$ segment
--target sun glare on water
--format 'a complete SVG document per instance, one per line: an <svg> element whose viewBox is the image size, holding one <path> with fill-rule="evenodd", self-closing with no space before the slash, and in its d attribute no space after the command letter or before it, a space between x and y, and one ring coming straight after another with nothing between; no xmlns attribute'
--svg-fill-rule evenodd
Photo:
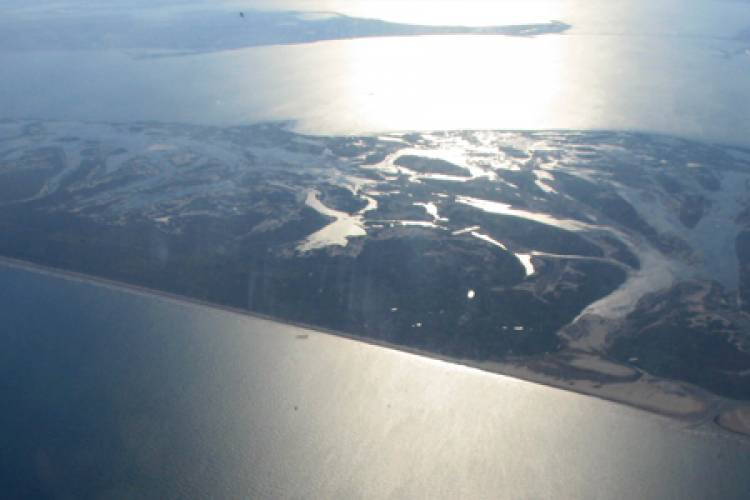
<svg viewBox="0 0 750 500"><path fill-rule="evenodd" d="M505 121L517 127L532 127L552 120L548 115L555 113L561 90L562 57L560 43L553 37L530 39L495 36L432 36L426 37L356 40L347 44L347 67L345 72L347 99L364 120L386 128L396 124L408 124L409 129L454 128L492 128Z"/></svg>
<svg viewBox="0 0 750 500"><path fill-rule="evenodd" d="M513 128L539 128L560 126L558 117L564 116L568 122L575 113L565 95L564 71L567 54L563 36L552 34L533 37L519 37L499 35L441 35L356 39L330 43L330 57L323 59L312 85L330 98L322 105L331 121L330 129L347 129L351 131ZM379 2L354 2L347 6L334 2L324 3L324 7L348 15L406 23L454 26L499 26L550 22L559 17L560 7L542 1L508 2L471 1L405 2L383 1ZM321 121L318 115L313 118L318 125ZM305 118L299 121L304 131ZM342 117L348 124L342 128Z"/></svg>

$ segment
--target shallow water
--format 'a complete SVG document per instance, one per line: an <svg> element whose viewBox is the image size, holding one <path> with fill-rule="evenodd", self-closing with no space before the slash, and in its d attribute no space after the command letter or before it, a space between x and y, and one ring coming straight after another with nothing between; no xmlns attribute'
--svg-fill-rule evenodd
<svg viewBox="0 0 750 500"><path fill-rule="evenodd" d="M740 2L699 1L687 8L673 1L651 8L647 2L628 2L608 7L602 2L534 2L534 7L506 9L515 15L489 15L485 22L537 22L560 18L574 26L569 32L535 37L481 36L437 36L341 40L289 46L271 46L158 59L142 58L149 50L35 51L0 51L0 66L14 69L0 81L0 117L123 121L148 120L218 124L233 124L273 120L295 120L301 131L330 134L396 130L471 129L636 129L662 132L746 145L750 134L750 60L743 51L750 43L739 32L750 24L750 8ZM418 9L402 9L412 17L366 2L353 2L350 7L336 2L319 2L319 9L338 9L353 15L390 17L400 21L419 22ZM423 13L423 22L439 21Z"/></svg>

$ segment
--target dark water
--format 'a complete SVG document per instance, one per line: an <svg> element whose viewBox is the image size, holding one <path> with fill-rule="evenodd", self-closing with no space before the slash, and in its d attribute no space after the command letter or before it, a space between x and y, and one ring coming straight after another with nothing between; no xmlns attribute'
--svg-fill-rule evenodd
<svg viewBox="0 0 750 500"><path fill-rule="evenodd" d="M0 490L5 498L303 498L656 498L749 498L750 444L686 428L683 424L592 398L293 327L163 298L3 265L0 270L0 396L3 402L0 425Z"/></svg>

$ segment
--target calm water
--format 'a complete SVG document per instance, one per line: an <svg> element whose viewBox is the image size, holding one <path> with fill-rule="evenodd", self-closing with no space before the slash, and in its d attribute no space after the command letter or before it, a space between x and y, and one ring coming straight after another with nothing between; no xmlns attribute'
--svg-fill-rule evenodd
<svg viewBox="0 0 750 500"><path fill-rule="evenodd" d="M610 128L658 131L727 142L749 144L750 130L750 39L739 34L750 26L750 5L746 2L699 0L686 7L684 2L608 2L582 1L496 3L502 7L487 8L487 1L462 6L448 1L427 13L418 2L273 2L276 8L341 11L347 14L406 22L439 23L523 23L561 19L574 27L564 34L524 38L496 36L444 36L333 41L291 46L271 46L162 59L142 58L149 50L65 51L1 51L0 64L9 70L0 82L0 116L117 121L146 120L230 124L282 119L297 120L299 130L320 133L347 133L389 130L426 129ZM268 2L224 2L239 8L269 6Z"/></svg>
<svg viewBox="0 0 750 500"><path fill-rule="evenodd" d="M296 328L175 301L0 265L0 398L0 489L4 497L121 498L300 498L684 498L750 498L750 447L747 442L709 435L659 417L584 396ZM574 26L566 34L526 38L459 36L348 40L289 46L272 46L159 59L148 58L149 50L6 50L0 46L0 117L109 121L147 120L223 124L290 119L304 132L341 133L415 129L624 128L664 132L750 145L750 41L737 35L750 25L750 4L725 1L668 2L542 1L509 2L487 14L485 2L442 2L452 8L426 10L421 2L321 1L223 1L238 9L251 6L334 11L401 22L495 24L562 20Z"/></svg>
<svg viewBox="0 0 750 500"><path fill-rule="evenodd" d="M4 410L1 414L0 485L5 497L28 497L33 493L64 498L300 498L569 498L660 499L747 498L750 491L750 448L748 444L687 429L682 424L584 396L288 326L152 296L0 265L0 389Z"/></svg>

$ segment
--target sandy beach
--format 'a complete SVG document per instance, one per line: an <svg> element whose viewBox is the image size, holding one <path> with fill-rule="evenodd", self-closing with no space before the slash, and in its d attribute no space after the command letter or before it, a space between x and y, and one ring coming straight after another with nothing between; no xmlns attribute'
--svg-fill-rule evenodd
<svg viewBox="0 0 750 500"><path fill-rule="evenodd" d="M598 359L585 354L566 362L572 373L565 373L565 364L551 362L549 358L502 362L482 362L454 358L376 340L297 323L284 321L249 311L210 303L161 291L74 272L57 269L6 257L0 257L0 265L49 275L65 279L116 289L178 303L186 303L274 323L283 323L307 330L306 335L324 334L427 357L545 385L550 387L567 390L628 406L650 413L663 416L692 428L721 433L728 431L735 435L750 436L750 406L739 407L734 403L692 385L661 379L606 360ZM617 383L606 383L594 378L581 377L576 368L583 368L590 373L598 373L604 376L630 377L635 380ZM559 374L553 375L546 373L545 367L554 365Z"/></svg>

